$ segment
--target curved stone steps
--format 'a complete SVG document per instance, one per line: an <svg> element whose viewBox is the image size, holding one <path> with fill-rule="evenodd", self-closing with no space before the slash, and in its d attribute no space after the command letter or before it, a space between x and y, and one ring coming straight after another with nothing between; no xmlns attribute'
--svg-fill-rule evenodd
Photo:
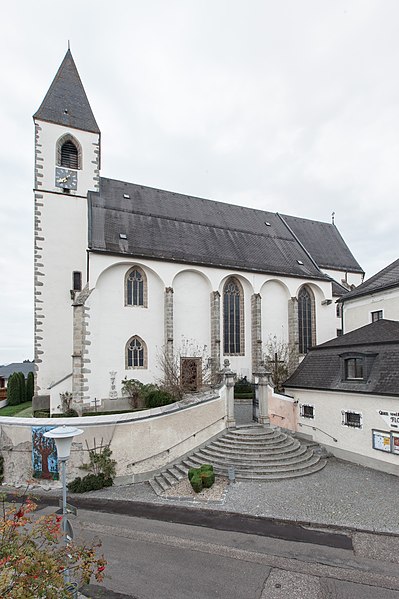
<svg viewBox="0 0 399 599"><path fill-rule="evenodd" d="M205 463L213 464L216 474L227 475L230 467L234 467L236 479L264 481L291 478L313 474L325 466L326 461L313 451L313 447L304 446L296 439L278 429L268 426L255 425L247 427L241 427L230 430L209 444L194 452L179 463L171 465L153 479L150 483L154 490L159 494L186 476L189 468L199 466Z"/></svg>

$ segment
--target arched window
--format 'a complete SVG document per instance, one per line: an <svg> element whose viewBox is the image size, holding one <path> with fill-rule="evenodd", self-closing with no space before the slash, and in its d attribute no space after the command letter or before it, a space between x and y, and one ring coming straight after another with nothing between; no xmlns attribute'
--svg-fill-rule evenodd
<svg viewBox="0 0 399 599"><path fill-rule="evenodd" d="M138 306L147 307L147 279L143 270L139 266L135 266L127 272L125 280L125 305L130 306Z"/></svg>
<svg viewBox="0 0 399 599"><path fill-rule="evenodd" d="M78 170L82 168L82 153L80 143L70 134L66 134L59 139L57 143L57 157L56 161L58 166Z"/></svg>
<svg viewBox="0 0 399 599"><path fill-rule="evenodd" d="M230 277L226 282L223 289L223 319L224 341L224 355L244 355L244 331L243 298L243 290L239 281L234 277Z"/></svg>
<svg viewBox="0 0 399 599"><path fill-rule="evenodd" d="M126 368L147 368L147 347L144 341L139 337L134 335L128 342L126 346Z"/></svg>
<svg viewBox="0 0 399 599"><path fill-rule="evenodd" d="M316 343L315 326L315 304L313 292L307 287L305 286L300 289L298 296L298 316L299 338L299 354L305 354Z"/></svg>

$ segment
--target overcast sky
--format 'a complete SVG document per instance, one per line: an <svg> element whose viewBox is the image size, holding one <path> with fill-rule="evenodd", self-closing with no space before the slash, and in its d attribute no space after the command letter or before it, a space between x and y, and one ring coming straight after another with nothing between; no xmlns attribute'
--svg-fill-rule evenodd
<svg viewBox="0 0 399 599"><path fill-rule="evenodd" d="M65 4L52 0L15 0L2 6L1 32L0 159L1 184L0 285L0 364L33 358L33 113L37 110L62 60L70 39L71 49L102 135L102 175L183 193L330 222L333 210L337 226L368 277L398 258L399 134L399 1L393 0L117 0L113 2L70 0Z"/></svg>

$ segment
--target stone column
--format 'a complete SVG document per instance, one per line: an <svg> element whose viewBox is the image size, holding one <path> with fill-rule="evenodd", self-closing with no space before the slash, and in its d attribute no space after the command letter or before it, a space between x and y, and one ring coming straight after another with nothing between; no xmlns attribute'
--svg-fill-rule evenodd
<svg viewBox="0 0 399 599"><path fill-rule="evenodd" d="M220 293L217 291L212 291L210 295L211 344L211 378L212 384L216 384L220 370L221 341L220 338Z"/></svg>
<svg viewBox="0 0 399 599"><path fill-rule="evenodd" d="M257 371L262 360L262 343L261 320L261 294L253 294L251 297L251 328L252 350L252 374Z"/></svg>
<svg viewBox="0 0 399 599"><path fill-rule="evenodd" d="M263 361L261 363L257 373L254 375L257 377L258 393L259 408L258 419L259 424L269 424L268 405L268 387L271 381L271 373L267 371L264 367Z"/></svg>
<svg viewBox="0 0 399 599"><path fill-rule="evenodd" d="M89 311L85 303L91 292L87 284L82 292L76 297L72 305L73 309L73 342L72 365L72 385L73 407L81 416L84 402L91 401L87 394L88 386L87 374L90 373L90 359L88 356L88 347L91 343L88 338L89 333L87 323L89 316Z"/></svg>
<svg viewBox="0 0 399 599"><path fill-rule="evenodd" d="M224 367L221 372L224 377L226 388L226 412L227 418L226 422L227 428L232 428L236 426L234 411L234 387L236 375L230 368L230 363L228 359L224 359Z"/></svg>
<svg viewBox="0 0 399 599"><path fill-rule="evenodd" d="M291 297L288 301L288 340L290 348L292 352L292 359L294 366L294 370L299 363L299 335L298 312L298 301L296 297Z"/></svg>
<svg viewBox="0 0 399 599"><path fill-rule="evenodd" d="M170 363L173 359L173 288L168 287L165 288L164 303L164 335L165 357Z"/></svg>

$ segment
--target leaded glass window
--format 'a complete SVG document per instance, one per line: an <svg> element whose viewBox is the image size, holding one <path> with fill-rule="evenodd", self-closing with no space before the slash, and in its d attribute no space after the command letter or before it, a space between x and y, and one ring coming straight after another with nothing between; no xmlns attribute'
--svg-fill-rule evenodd
<svg viewBox="0 0 399 599"><path fill-rule="evenodd" d="M298 315L299 337L299 353L304 354L312 347L313 343L314 311L314 302L310 291L306 287L302 287L298 295Z"/></svg>
<svg viewBox="0 0 399 599"><path fill-rule="evenodd" d="M128 342L127 347L127 358L126 363L128 368L142 368L146 367L146 348L145 344L139 337L135 336Z"/></svg>
<svg viewBox="0 0 399 599"><path fill-rule="evenodd" d="M126 279L126 305L133 306L146 306L146 279L144 274L142 270L136 267L128 272Z"/></svg>
<svg viewBox="0 0 399 599"><path fill-rule="evenodd" d="M224 334L224 354L230 355L237 354L242 354L243 348L243 341L242 337L243 333L243 293L240 283L234 278L229 278L225 284L223 292L223 312Z"/></svg>

